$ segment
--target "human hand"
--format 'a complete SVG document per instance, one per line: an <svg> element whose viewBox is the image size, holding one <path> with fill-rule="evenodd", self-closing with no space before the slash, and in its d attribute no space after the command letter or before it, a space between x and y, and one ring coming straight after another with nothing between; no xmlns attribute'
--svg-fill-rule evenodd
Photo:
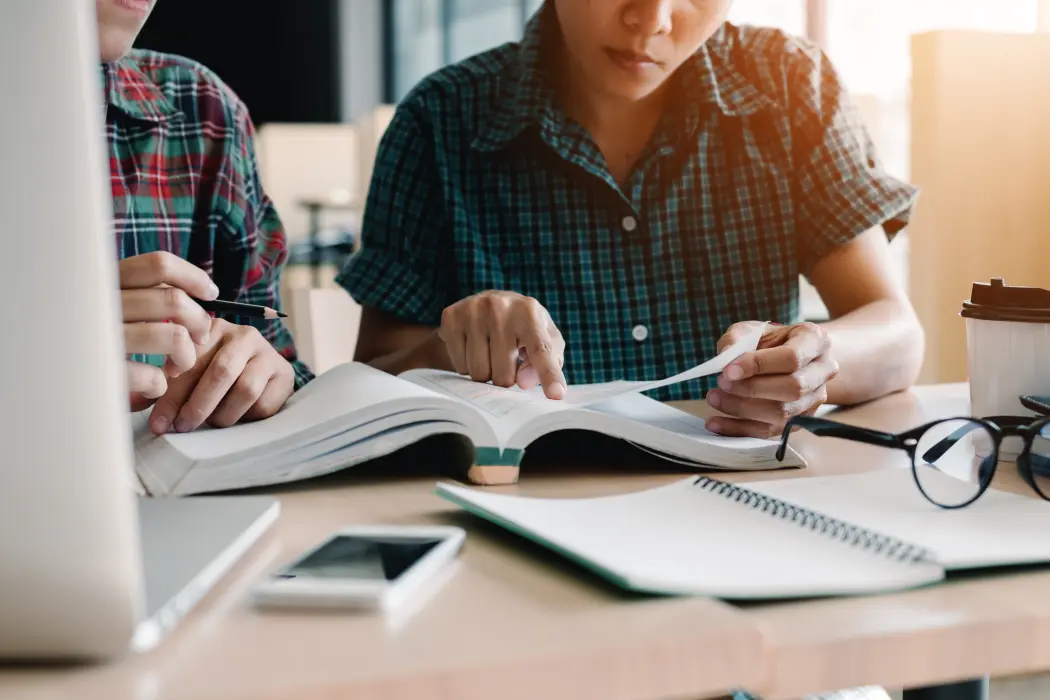
<svg viewBox="0 0 1050 700"><path fill-rule="evenodd" d="M163 369L141 362L126 361L131 410L142 411L167 391L169 380L192 368L198 359L195 344L208 342L211 318L191 297L207 300L217 299L219 291L206 272L185 260L166 251L135 256L121 260L119 266L125 349L128 354L163 355L166 359Z"/></svg>
<svg viewBox="0 0 1050 700"><path fill-rule="evenodd" d="M179 433L193 431L206 422L216 428L228 427L242 420L257 420L270 417L280 410L294 391L294 371L290 363L277 352L255 327L235 325L221 319L212 319L208 342L197 347L198 357L193 368L169 382L168 390L155 404L149 422L151 432L161 435L172 429Z"/></svg>
<svg viewBox="0 0 1050 700"><path fill-rule="evenodd" d="M707 421L707 428L713 432L729 436L769 438L780 434L789 419L798 415L812 415L827 399L827 383L837 375L839 367L830 351L830 338L824 329L810 322L791 326L770 326L763 335L755 352L746 353L728 365L718 379L718 387L707 394L708 403L727 417L717 416ZM746 334L755 330L756 322L745 322L732 325L718 343L719 352Z"/></svg>
<svg viewBox="0 0 1050 700"><path fill-rule="evenodd" d="M444 310L438 336L443 342L456 371L478 382L492 381L495 386L510 387L515 385L527 390L541 384L546 397L553 399L563 399L568 388L562 371L565 344L562 334L553 323L546 309L535 299L512 292L486 291L459 301Z"/></svg>

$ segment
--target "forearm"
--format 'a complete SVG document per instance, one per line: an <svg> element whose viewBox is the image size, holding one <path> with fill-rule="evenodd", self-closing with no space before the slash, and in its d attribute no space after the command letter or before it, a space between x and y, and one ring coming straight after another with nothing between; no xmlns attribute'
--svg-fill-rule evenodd
<svg viewBox="0 0 1050 700"><path fill-rule="evenodd" d="M435 330L426 335L422 340L399 349L386 351L366 349L364 355L360 355L358 359L379 370L394 375L413 369L435 369L453 371L454 368L443 343Z"/></svg>
<svg viewBox="0 0 1050 700"><path fill-rule="evenodd" d="M918 378L924 352L924 335L920 324L908 304L892 299L884 299L867 304L822 325L831 337L831 351L839 366L839 373L828 385L828 402L832 404L850 405L872 400L891 393L909 388Z"/></svg>

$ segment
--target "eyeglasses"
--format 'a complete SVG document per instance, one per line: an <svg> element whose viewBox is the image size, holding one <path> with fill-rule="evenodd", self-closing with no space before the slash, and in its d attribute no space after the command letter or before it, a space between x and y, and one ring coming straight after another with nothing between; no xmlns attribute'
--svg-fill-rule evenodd
<svg viewBox="0 0 1050 700"><path fill-rule="evenodd" d="M953 418L934 421L899 434L887 433L810 416L798 416L790 420L784 429L776 456L778 461L783 459L792 428L803 428L816 435L839 438L879 446L904 450L911 457L912 472L918 488L929 501L942 508L951 509L962 508L976 501L990 485L999 460L1000 448L1004 439L1010 437L1020 438L1023 445L1017 457L1017 467L1024 481L1043 499L1050 500L1050 416L1034 417L1004 416L981 418Z"/></svg>

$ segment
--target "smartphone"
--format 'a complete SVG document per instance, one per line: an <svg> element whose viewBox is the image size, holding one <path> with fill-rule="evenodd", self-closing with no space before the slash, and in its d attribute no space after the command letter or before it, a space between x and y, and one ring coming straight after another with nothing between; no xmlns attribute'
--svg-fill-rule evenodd
<svg viewBox="0 0 1050 700"><path fill-rule="evenodd" d="M1023 406L1041 415L1050 415L1050 397L1030 396L1021 396L1020 400Z"/></svg>
<svg viewBox="0 0 1050 700"><path fill-rule="evenodd" d="M440 581L444 572L456 559L465 539L465 530L450 526L351 526L339 530L286 566L268 575L256 585L253 591L253 602L260 607L295 608L339 608L382 612L393 611L427 595L429 589Z"/></svg>

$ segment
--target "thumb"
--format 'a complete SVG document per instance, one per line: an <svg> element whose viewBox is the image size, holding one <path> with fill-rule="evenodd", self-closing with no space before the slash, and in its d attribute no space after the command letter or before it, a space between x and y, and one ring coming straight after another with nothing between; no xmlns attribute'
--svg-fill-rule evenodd
<svg viewBox="0 0 1050 700"><path fill-rule="evenodd" d="M717 342L716 347L716 353L720 353L763 324L762 322L756 321L745 321L732 324Z"/></svg>

